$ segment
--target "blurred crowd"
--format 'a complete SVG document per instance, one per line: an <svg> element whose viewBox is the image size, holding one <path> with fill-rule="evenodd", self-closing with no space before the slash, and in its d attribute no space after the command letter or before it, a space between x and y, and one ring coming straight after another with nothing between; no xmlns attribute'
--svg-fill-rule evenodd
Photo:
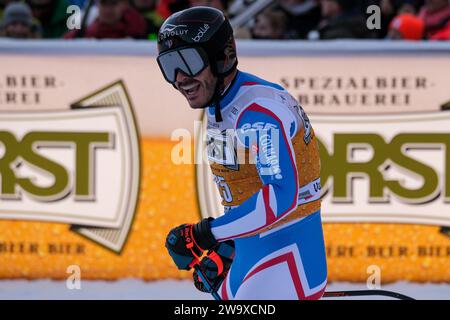
<svg viewBox="0 0 450 320"><path fill-rule="evenodd" d="M446 40L450 40L450 0L275 0L235 30L236 38L259 39L303 39L308 40L331 39ZM170 14L194 6L208 6L220 9L232 20L248 10L257 0L26 0L22 1L12 0L0 0L0 37L19 38L63 38L67 39L80 38L114 39L123 38L146 39L156 39L159 27ZM375 10L367 10L375 6Z"/></svg>

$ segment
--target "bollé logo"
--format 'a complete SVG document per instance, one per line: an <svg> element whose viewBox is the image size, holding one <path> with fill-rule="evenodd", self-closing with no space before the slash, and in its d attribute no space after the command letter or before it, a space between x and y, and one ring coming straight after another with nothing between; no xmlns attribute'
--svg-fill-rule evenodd
<svg viewBox="0 0 450 320"><path fill-rule="evenodd" d="M58 222L72 224L72 229L118 253L123 247L132 223L138 197L140 166L138 134L132 111L132 106L123 83L118 81L74 103L66 110L54 112L8 112L0 113L0 219L11 219Z"/></svg>
<svg viewBox="0 0 450 320"><path fill-rule="evenodd" d="M205 23L204 26L199 28L197 35L193 38L191 39L195 42L199 42L202 39L205 34L210 28L210 26L209 25Z"/></svg>

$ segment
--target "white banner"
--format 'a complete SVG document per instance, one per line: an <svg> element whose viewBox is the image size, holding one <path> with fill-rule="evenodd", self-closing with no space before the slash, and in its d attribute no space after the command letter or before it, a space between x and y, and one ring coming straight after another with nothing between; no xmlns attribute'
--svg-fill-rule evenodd
<svg viewBox="0 0 450 320"><path fill-rule="evenodd" d="M77 100L65 101L64 91L60 92L60 104L53 104L53 110L38 110L41 106L36 102L35 110L7 111L0 112L0 219L31 220L67 223L73 225L73 229L113 250L120 251L128 234L135 212L139 193L140 173L139 141L131 103L129 99L123 82L119 81L103 87L92 93L93 87Z"/></svg>
<svg viewBox="0 0 450 320"><path fill-rule="evenodd" d="M323 221L335 222L352 222L356 221L377 222L391 222L450 226L450 158L448 152L450 148L450 112L435 112L412 115L356 116L312 116L311 120L317 133L326 150L322 150L322 165Z"/></svg>

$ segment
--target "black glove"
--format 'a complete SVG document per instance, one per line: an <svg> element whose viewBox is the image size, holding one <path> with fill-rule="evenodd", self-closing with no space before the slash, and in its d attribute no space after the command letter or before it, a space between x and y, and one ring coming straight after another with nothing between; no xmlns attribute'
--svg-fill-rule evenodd
<svg viewBox="0 0 450 320"><path fill-rule="evenodd" d="M213 247L218 243L212 234L209 222L214 218L202 219L198 224L183 224L171 230L166 239L165 245L170 255L180 271L181 270L190 270L199 260L204 250L207 250Z"/></svg>
<svg viewBox="0 0 450 320"><path fill-rule="evenodd" d="M199 265L199 267L205 277L206 277L212 288L208 290L198 273L196 269L193 274L194 283L197 289L203 292L211 292L211 289L217 291L227 275L233 261L235 248L234 245L234 241L229 240L218 244L212 249L208 251L207 256L202 259Z"/></svg>

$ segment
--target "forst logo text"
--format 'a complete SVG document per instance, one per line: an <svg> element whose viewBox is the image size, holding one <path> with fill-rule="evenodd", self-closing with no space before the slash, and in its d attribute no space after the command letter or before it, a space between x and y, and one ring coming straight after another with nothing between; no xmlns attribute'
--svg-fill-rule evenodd
<svg viewBox="0 0 450 320"><path fill-rule="evenodd" d="M327 150L324 144L319 141L322 165L321 177L325 192L330 190L333 203L350 203L354 201L353 178L363 178L369 182L369 203L386 203L391 202L389 195L395 195L401 202L412 205L430 203L443 196L445 202L450 203L450 159L448 151L450 147L450 133L399 133L389 140L376 133L334 133L333 150ZM440 173L441 169L437 169L408 155L407 151L412 149L426 151L439 151L435 156L444 153L444 162L443 175ZM420 187L407 187L401 178L390 178L385 174L394 166L399 168L405 176L416 176L422 181ZM372 150L373 154L368 161L354 161L350 155L355 148L360 148Z"/></svg>
<svg viewBox="0 0 450 320"><path fill-rule="evenodd" d="M0 154L0 172L1 180L0 199L21 199L20 190L24 191L38 201L57 201L72 193L77 201L84 200L95 200L95 193L93 179L95 169L93 164L97 148L112 148L114 134L106 132L50 132L36 131L25 134L22 138L18 138L14 133L6 131L0 131L0 144L3 150ZM62 164L45 157L38 151L46 148L67 148L72 150L75 161L75 171L72 178L68 169ZM18 169L25 163L36 169L50 175L53 182L46 186L38 185L34 176L21 176Z"/></svg>

